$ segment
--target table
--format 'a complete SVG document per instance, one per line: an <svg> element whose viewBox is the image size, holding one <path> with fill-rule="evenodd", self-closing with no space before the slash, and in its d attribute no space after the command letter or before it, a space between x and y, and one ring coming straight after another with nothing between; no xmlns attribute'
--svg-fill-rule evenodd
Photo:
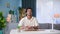
<svg viewBox="0 0 60 34"><path fill-rule="evenodd" d="M55 30L47 29L41 29L38 31L25 31L19 32L18 29L12 29L10 32L10 34L60 34L60 31L59 30Z"/></svg>

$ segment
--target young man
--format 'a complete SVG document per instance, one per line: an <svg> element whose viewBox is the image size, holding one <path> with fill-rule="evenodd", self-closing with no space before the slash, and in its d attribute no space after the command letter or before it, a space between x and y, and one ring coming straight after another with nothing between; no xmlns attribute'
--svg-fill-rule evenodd
<svg viewBox="0 0 60 34"><path fill-rule="evenodd" d="M31 29L37 29L38 27L38 22L36 18L32 16L32 9L31 8L27 8L26 11L26 15L27 13L26 17L22 18L19 22L18 26L20 26L20 29L30 30Z"/></svg>

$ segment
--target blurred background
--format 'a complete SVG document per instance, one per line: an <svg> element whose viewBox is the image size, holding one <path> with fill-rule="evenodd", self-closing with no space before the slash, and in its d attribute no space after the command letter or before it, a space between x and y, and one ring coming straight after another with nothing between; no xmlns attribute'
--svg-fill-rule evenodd
<svg viewBox="0 0 60 34"><path fill-rule="evenodd" d="M3 32L3 34L9 34L10 33L11 29L16 29L21 18L22 19L23 17L27 15L25 14L26 8L31 7L33 12L32 13L33 13L32 15L37 18L38 21L40 25L39 27L40 27L40 29L51 29L52 26L51 26L51 23L54 23L54 26L53 27L54 29L60 30L60 0L0 0L0 12L2 12L5 19L8 20L6 21L6 27L5 28L4 27L2 31L0 30L0 32ZM8 21L8 22L7 21Z"/></svg>

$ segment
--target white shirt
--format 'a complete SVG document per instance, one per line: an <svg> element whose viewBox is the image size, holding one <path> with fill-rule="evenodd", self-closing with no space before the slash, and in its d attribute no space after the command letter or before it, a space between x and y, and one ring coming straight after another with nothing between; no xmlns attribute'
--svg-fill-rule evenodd
<svg viewBox="0 0 60 34"><path fill-rule="evenodd" d="M38 22L36 18L34 17L33 16L30 20L26 17L25 17L23 18L19 21L18 27L19 26L38 26Z"/></svg>

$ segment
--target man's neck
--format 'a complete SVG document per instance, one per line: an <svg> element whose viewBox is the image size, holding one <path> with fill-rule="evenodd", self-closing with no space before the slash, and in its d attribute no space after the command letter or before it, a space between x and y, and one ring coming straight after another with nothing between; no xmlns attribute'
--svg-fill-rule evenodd
<svg viewBox="0 0 60 34"><path fill-rule="evenodd" d="M27 18L30 19L33 17L28 15L27 14Z"/></svg>

